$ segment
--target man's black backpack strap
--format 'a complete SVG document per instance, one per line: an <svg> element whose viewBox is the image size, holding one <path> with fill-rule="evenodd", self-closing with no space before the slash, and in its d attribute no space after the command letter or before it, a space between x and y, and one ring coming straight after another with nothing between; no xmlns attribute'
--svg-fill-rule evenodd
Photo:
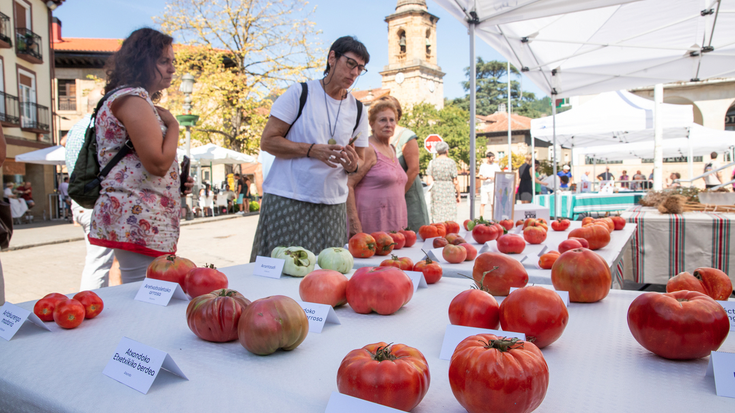
<svg viewBox="0 0 735 413"><path fill-rule="evenodd" d="M357 106L357 114L356 121L355 125L353 129L353 135L358 127L361 119L361 116L363 108L363 104L360 100L356 100Z"/></svg>
<svg viewBox="0 0 735 413"><path fill-rule="evenodd" d="M284 137L287 135L291 128L301 116L307 100L308 94L308 87L306 82L302 82L301 85L302 89L299 102L299 108L297 116L289 127L287 131L284 135ZM357 129L360 122L364 104L358 100L356 100L357 108L357 115L355 125L353 129L353 134Z"/></svg>

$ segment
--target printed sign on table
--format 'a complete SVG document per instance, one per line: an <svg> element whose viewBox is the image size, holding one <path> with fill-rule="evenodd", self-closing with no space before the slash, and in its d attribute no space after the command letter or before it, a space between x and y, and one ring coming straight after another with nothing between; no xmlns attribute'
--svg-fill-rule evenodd
<svg viewBox="0 0 735 413"><path fill-rule="evenodd" d="M189 299L179 284L175 282L170 282L156 279L146 278L143 282L135 297L135 300L154 304L162 306L167 306L172 298L176 298L180 300L189 301Z"/></svg>
<svg viewBox="0 0 735 413"><path fill-rule="evenodd" d="M316 333L321 333L324 327L325 323L341 324L334 310L330 305L307 302L296 300L305 312L309 323L309 332Z"/></svg>
<svg viewBox="0 0 735 413"><path fill-rule="evenodd" d="M730 323L730 332L735 331L735 301L717 301L725 310L728 316Z"/></svg>
<svg viewBox="0 0 735 413"><path fill-rule="evenodd" d="M493 334L500 337L514 337L525 341L525 334L519 333L496 330L454 325L448 325L446 329L444 338L439 358L445 360L450 360L453 353L459 343L466 338L472 335L483 334Z"/></svg>
<svg viewBox="0 0 735 413"><path fill-rule="evenodd" d="M20 328L26 321L30 321L34 324L46 330L50 331L49 327L45 325L43 321L32 312L19 307L11 303L7 302L2 306L0 306L0 337L8 341L11 340Z"/></svg>
<svg viewBox="0 0 735 413"><path fill-rule="evenodd" d="M184 373L176 364L169 354L163 351L138 342L123 336L117 347L113 356L104 369L103 374L144 394L147 393L162 368L174 374L188 380Z"/></svg>
<svg viewBox="0 0 735 413"><path fill-rule="evenodd" d="M285 263L284 259L260 256L256 256L255 267L252 274L265 277L277 279L281 277L283 271L283 267Z"/></svg>
<svg viewBox="0 0 735 413"><path fill-rule="evenodd" d="M713 376L715 381L716 392L718 396L735 398L735 353L731 353L712 351L705 376Z"/></svg>

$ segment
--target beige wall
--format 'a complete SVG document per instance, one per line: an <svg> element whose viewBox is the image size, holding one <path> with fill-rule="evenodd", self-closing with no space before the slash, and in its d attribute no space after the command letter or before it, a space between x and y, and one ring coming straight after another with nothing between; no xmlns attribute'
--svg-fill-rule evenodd
<svg viewBox="0 0 735 413"><path fill-rule="evenodd" d="M55 78L53 82L53 87L57 89L58 79L76 79L76 110L58 110L58 96L54 103L54 107L59 116L55 118L55 134L57 143L63 136L62 131L67 131L87 113L87 97L90 91L96 88L104 86L104 80L106 76L103 69L80 69L62 68L55 71ZM89 77L95 77L99 80L94 79Z"/></svg>

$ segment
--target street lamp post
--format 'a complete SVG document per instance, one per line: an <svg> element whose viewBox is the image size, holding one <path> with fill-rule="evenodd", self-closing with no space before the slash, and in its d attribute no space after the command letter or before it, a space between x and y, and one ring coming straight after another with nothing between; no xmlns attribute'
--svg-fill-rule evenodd
<svg viewBox="0 0 735 413"><path fill-rule="evenodd" d="M186 151L186 156L191 160L191 127L196 125L196 124L200 116L191 114L192 104L191 93L192 95L195 79L190 73L183 75L179 91L185 95L184 106L183 104L184 114L175 116L179 122L179 123L185 127ZM193 220L192 209L193 196L190 195L182 198L182 204L186 205L187 211L186 216L186 220Z"/></svg>

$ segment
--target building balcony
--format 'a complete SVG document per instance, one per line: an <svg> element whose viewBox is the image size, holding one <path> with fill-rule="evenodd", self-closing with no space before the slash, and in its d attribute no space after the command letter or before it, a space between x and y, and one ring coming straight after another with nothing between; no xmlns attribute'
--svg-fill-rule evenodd
<svg viewBox="0 0 735 413"><path fill-rule="evenodd" d="M11 30L10 29L11 25L10 18L6 15L0 12L0 48L12 48Z"/></svg>
<svg viewBox="0 0 735 413"><path fill-rule="evenodd" d="M0 122L3 126L10 127L16 127L20 126L19 107L18 97L1 92L0 93Z"/></svg>
<svg viewBox="0 0 735 413"><path fill-rule="evenodd" d="M50 132L50 115L49 108L32 102L20 102L20 124L21 130L41 134L45 134Z"/></svg>
<svg viewBox="0 0 735 413"><path fill-rule="evenodd" d="M18 28L16 31L16 55L20 58L34 64L39 64L43 63L41 37L29 30L24 28Z"/></svg>

